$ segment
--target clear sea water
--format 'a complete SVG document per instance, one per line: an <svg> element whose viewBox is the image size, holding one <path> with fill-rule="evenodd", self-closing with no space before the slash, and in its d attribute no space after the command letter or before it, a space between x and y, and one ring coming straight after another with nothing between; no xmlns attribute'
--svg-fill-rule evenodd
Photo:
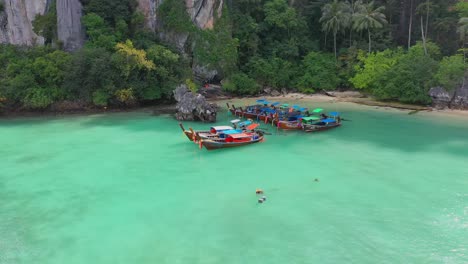
<svg viewBox="0 0 468 264"><path fill-rule="evenodd" d="M99 263L270 263L468 263L468 119L446 118L429 114L408 115L406 111L398 111L324 103L318 105L330 110L339 110L347 120L341 128L321 133L278 132L273 128L264 125L272 134L262 143L245 147L213 151L201 150L183 136L176 121L169 116L155 116L148 112L143 112L0 120L0 263L49 263L54 264ZM264 204L257 204L256 188L263 189L268 199ZM225 112L218 115L219 124L226 124L231 117ZM186 127L205 128L208 124L186 123Z"/></svg>

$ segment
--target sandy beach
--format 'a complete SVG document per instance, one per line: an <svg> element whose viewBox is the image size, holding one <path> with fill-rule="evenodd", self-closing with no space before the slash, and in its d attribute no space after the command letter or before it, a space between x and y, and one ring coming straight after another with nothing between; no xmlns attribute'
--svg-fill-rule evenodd
<svg viewBox="0 0 468 264"><path fill-rule="evenodd" d="M444 109L440 110L429 106L424 106L405 104L394 102L386 102L378 101L372 98L363 96L358 92L335 92L332 94L336 97L329 96L322 94L313 94L289 93L285 95L275 96L261 96L245 98L235 98L218 100L214 100L220 104L224 104L226 102L238 101L239 100L246 103L252 103L258 99L266 99L270 101L286 101L299 104L301 103L339 103L345 105L367 107L375 109L383 109L399 111L404 111L413 114L418 114L445 117L451 116L456 117L468 118L468 111L464 110Z"/></svg>

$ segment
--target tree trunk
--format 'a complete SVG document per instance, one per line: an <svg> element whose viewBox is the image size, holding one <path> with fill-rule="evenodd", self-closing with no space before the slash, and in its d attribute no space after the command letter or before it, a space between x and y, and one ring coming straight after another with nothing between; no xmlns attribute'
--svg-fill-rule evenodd
<svg viewBox="0 0 468 264"><path fill-rule="evenodd" d="M369 27L368 30L368 34L369 48L369 53L371 53L371 35Z"/></svg>
<svg viewBox="0 0 468 264"><path fill-rule="evenodd" d="M427 51L426 42L426 38L424 33L423 18L421 15L421 32L423 44L424 50L426 56L428 55Z"/></svg>
<svg viewBox="0 0 468 264"><path fill-rule="evenodd" d="M337 59L337 55L336 42L336 33L334 33L334 45L335 59Z"/></svg>
<svg viewBox="0 0 468 264"><path fill-rule="evenodd" d="M413 10L413 0L410 0L410 17L409 24L408 41L408 50L411 46L411 36L412 26Z"/></svg>
<svg viewBox="0 0 468 264"><path fill-rule="evenodd" d="M426 13L426 18L425 33L424 35L427 40L428 31L428 27L429 13L429 0L427 0L426 3L426 8L427 6Z"/></svg>

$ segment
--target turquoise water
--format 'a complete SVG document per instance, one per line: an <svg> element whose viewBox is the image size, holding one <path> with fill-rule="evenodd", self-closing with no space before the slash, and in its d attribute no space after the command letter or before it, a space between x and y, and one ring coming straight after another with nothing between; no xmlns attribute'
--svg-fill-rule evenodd
<svg viewBox="0 0 468 264"><path fill-rule="evenodd" d="M340 128L322 133L277 132L270 127L272 134L262 143L241 148L212 151L201 150L183 136L175 120L168 116L155 116L145 112L54 118L26 118L0 121L0 263L265 263L466 263L468 256L468 120L452 118L446 119L429 115L409 115L405 112L380 110L335 104L331 110L341 110L348 121ZM263 188L268 200L263 204L257 204L256 188ZM229 117L224 113L219 116L220 124L225 124ZM186 127L205 128L204 124L187 123Z"/></svg>

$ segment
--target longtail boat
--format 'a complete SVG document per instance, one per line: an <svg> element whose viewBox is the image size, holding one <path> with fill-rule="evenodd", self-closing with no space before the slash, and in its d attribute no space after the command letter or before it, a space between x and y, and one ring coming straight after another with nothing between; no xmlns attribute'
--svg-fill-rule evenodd
<svg viewBox="0 0 468 264"><path fill-rule="evenodd" d="M279 108L283 110L276 114L273 120L272 124L278 128L286 130L302 130L302 117L310 115L307 108L302 108L294 104L291 108L288 104L284 104ZM282 109L289 109L286 111Z"/></svg>
<svg viewBox="0 0 468 264"><path fill-rule="evenodd" d="M324 117L326 118L322 118L315 116L306 117L302 118L302 129L306 132L317 132L327 130L341 126L341 117L340 117L338 112L332 112L328 114L330 115Z"/></svg>
<svg viewBox="0 0 468 264"><path fill-rule="evenodd" d="M229 130L233 130L234 128L230 126L215 126L210 128L210 130L199 130L195 131L191 128L188 130L185 129L182 123L179 123L179 125L183 132L187 137L190 141L197 141L198 139L198 134L215 134L222 131Z"/></svg>
<svg viewBox="0 0 468 264"><path fill-rule="evenodd" d="M223 138L211 139L203 139L199 141L200 147L201 148L204 146L207 150L211 150L225 148L237 147L257 143L263 141L264 137L261 133L254 132L252 133L243 133L231 134L225 135L227 136Z"/></svg>
<svg viewBox="0 0 468 264"><path fill-rule="evenodd" d="M227 107L232 114L239 117L251 119L259 121L263 121L268 122L268 120L272 120L273 116L276 112L276 107L281 103L277 102L270 102L263 99L259 99L261 100L257 100L255 105L251 105L244 108L240 107L235 107L234 105L230 105L226 103Z"/></svg>

